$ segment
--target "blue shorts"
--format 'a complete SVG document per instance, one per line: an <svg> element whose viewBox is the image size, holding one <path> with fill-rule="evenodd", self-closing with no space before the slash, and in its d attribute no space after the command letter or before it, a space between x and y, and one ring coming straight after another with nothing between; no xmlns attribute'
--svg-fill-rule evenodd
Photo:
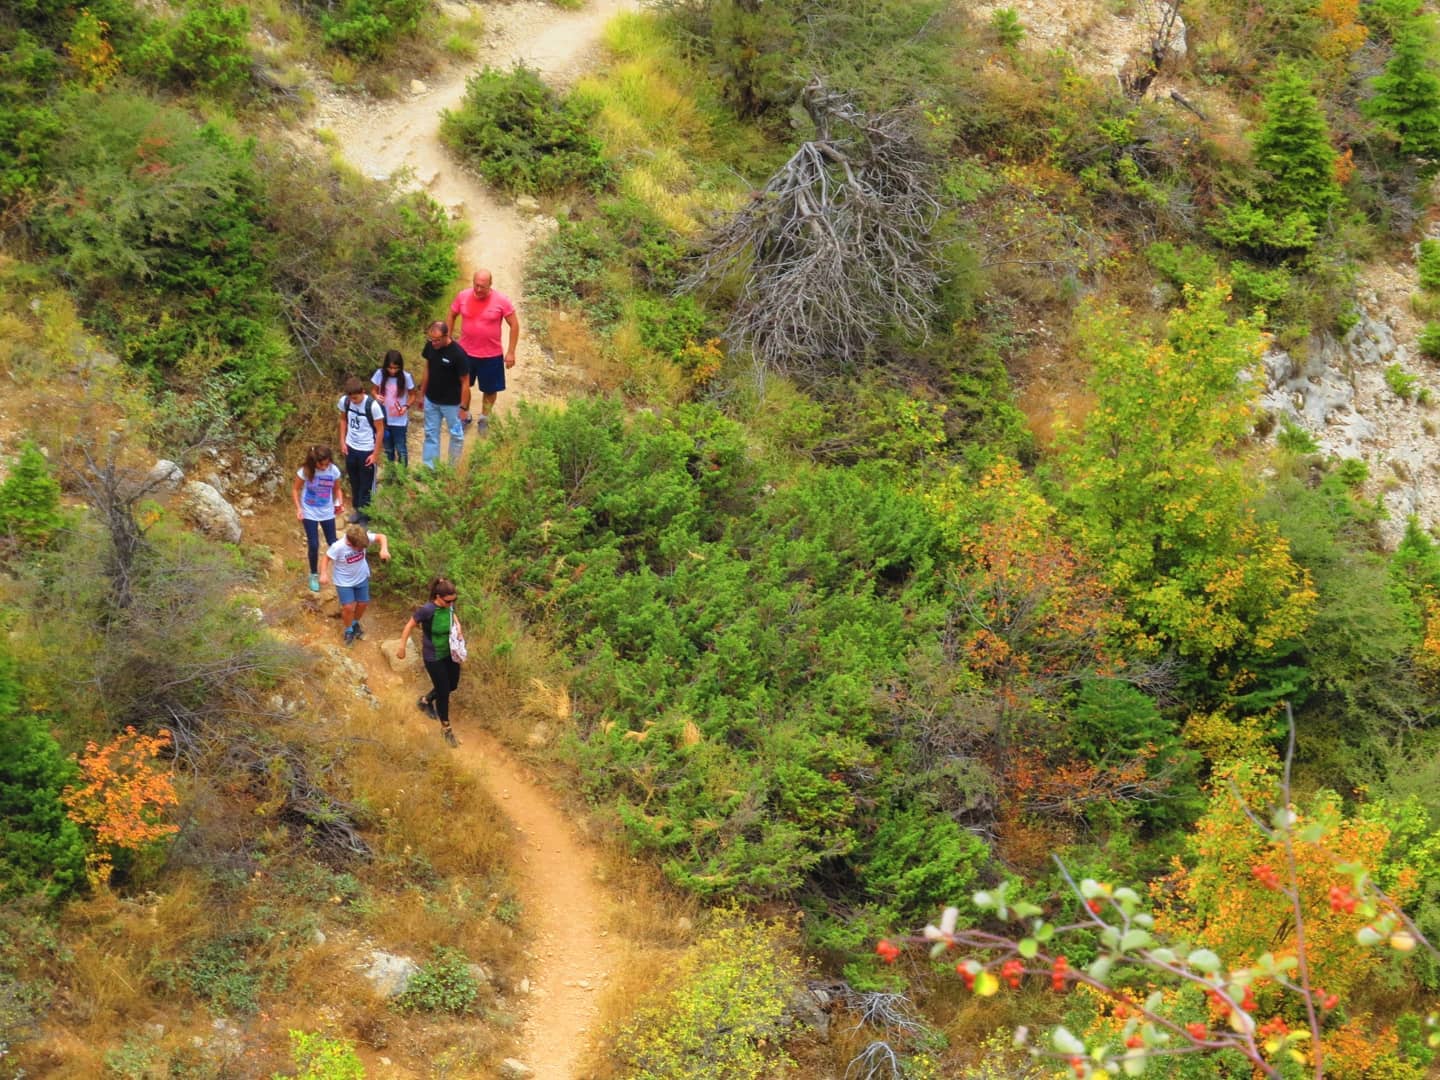
<svg viewBox="0 0 1440 1080"><path fill-rule="evenodd" d="M469 357L469 373L472 385L485 394L497 393L506 390L504 356L499 355L490 357Z"/></svg>
<svg viewBox="0 0 1440 1080"><path fill-rule="evenodd" d="M368 603L370 599L370 583L368 579L355 586L348 586L336 585L337 593L342 606L347 606L356 603Z"/></svg>

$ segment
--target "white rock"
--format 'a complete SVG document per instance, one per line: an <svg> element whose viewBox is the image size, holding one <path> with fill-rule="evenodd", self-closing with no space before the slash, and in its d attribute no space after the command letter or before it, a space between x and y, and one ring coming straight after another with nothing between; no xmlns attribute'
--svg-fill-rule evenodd
<svg viewBox="0 0 1440 1080"><path fill-rule="evenodd" d="M526 213L535 214L540 211L540 204L534 197L527 195L521 195L515 198L515 205L516 209Z"/></svg>
<svg viewBox="0 0 1440 1080"><path fill-rule="evenodd" d="M399 659L396 654L400 644L399 639L390 639L380 642L380 650L392 671L403 674L419 670L422 666L421 649L419 645L413 642L408 646L405 659Z"/></svg>
<svg viewBox="0 0 1440 1080"><path fill-rule="evenodd" d="M397 997L407 989L410 981L420 970L419 966L409 958L375 950L370 954L368 966L364 969L364 977L372 983L378 995L386 999Z"/></svg>
<svg viewBox="0 0 1440 1080"><path fill-rule="evenodd" d="M411 94L416 96L425 94L429 92L429 88L426 83L418 79L412 79L409 88Z"/></svg>
<svg viewBox="0 0 1440 1080"><path fill-rule="evenodd" d="M500 1063L500 1076L506 1080L524 1080L534 1075L533 1070L522 1062L514 1058L507 1058Z"/></svg>
<svg viewBox="0 0 1440 1080"><path fill-rule="evenodd" d="M210 484L193 481L184 484L184 510L187 516L208 534L231 543L238 543L243 536L240 518L234 507Z"/></svg>
<svg viewBox="0 0 1440 1080"><path fill-rule="evenodd" d="M183 471L175 462L165 459L158 459L147 474L147 484L159 489L167 490L171 492L177 491L185 479Z"/></svg>

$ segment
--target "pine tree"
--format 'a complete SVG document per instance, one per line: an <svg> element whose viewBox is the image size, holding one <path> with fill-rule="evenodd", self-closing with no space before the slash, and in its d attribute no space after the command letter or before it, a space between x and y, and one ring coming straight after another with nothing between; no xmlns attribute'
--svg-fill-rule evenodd
<svg viewBox="0 0 1440 1080"><path fill-rule="evenodd" d="M1400 153L1406 156L1427 159L1430 172L1440 166L1440 77L1434 69L1435 41L1434 23L1429 18L1412 18L1397 26L1393 54L1383 73L1370 82L1375 94L1361 105L1364 114L1397 139Z"/></svg>
<svg viewBox="0 0 1440 1080"><path fill-rule="evenodd" d="M47 461L35 445L27 442L8 476L0 486L0 536L8 536L28 547L45 546L62 525L59 501L61 488L50 472Z"/></svg>
<svg viewBox="0 0 1440 1080"><path fill-rule="evenodd" d="M1299 211L1317 228L1323 226L1330 212L1344 197L1335 176L1336 152L1331 143L1327 124L1308 79L1294 66L1283 67L1264 93L1265 120L1253 139L1254 159L1267 176L1261 187L1260 207L1277 222Z"/></svg>
<svg viewBox="0 0 1440 1080"><path fill-rule="evenodd" d="M0 654L0 899L40 892L52 900L60 898L83 885L86 850L80 831L66 813L60 794L75 771L40 717L18 713L19 686L7 658Z"/></svg>
<svg viewBox="0 0 1440 1080"><path fill-rule="evenodd" d="M1332 211L1344 197L1336 177L1337 154L1330 141L1327 125L1309 81L1295 66L1282 68L1268 87L1264 97L1265 119L1252 139L1253 157L1262 174L1255 199L1226 206L1208 229L1224 245L1245 249L1261 257L1281 257L1311 248Z"/></svg>

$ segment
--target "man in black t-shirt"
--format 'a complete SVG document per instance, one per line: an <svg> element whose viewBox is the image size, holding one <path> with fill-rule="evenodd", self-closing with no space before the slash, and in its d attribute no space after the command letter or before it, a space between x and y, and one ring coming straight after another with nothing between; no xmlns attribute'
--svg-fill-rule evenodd
<svg viewBox="0 0 1440 1080"><path fill-rule="evenodd" d="M424 414L423 464L433 468L439 457L441 420L445 421L449 431L449 461L457 463L463 450L464 421L468 420L471 388L468 377L469 358L457 342L452 340L446 322L436 320L427 327L427 344L421 352L427 364L418 388Z"/></svg>

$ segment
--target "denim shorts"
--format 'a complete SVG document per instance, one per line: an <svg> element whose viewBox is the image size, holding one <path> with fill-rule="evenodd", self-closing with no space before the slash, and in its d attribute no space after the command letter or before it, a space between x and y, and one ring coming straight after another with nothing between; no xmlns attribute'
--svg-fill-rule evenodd
<svg viewBox="0 0 1440 1080"><path fill-rule="evenodd" d="M355 603L368 603L370 599L370 583L368 579L355 586L348 586L336 585L337 594L343 607Z"/></svg>

